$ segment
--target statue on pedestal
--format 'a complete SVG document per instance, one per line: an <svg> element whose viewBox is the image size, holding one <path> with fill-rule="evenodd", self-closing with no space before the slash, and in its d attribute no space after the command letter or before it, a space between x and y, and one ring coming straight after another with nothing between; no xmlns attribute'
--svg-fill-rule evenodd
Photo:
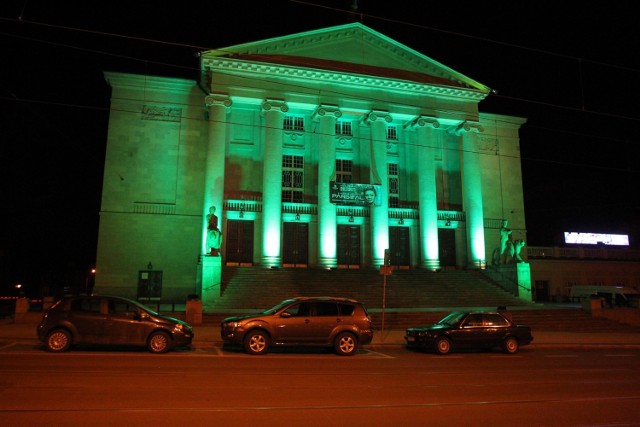
<svg viewBox="0 0 640 427"><path fill-rule="evenodd" d="M209 208L209 214L206 215L207 221L207 229L206 248L208 252L206 255L215 256L220 256L220 253L219 253L222 242L222 234L218 227L218 218L215 214L216 209L214 205Z"/></svg>
<svg viewBox="0 0 640 427"><path fill-rule="evenodd" d="M505 219L503 219L502 224L500 231L500 257L501 263L506 264L508 256L513 257L513 247L511 239L512 230L508 228L508 221Z"/></svg>

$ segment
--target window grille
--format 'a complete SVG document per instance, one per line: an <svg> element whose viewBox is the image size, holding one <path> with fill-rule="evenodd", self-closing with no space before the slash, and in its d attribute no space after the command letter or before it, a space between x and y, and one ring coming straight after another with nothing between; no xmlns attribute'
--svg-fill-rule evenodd
<svg viewBox="0 0 640 427"><path fill-rule="evenodd" d="M390 140L396 140L398 139L397 130L396 126L388 126L387 129L387 139Z"/></svg>
<svg viewBox="0 0 640 427"><path fill-rule="evenodd" d="M388 166L388 176L389 198L389 207L395 208L399 207L399 172L398 165L394 163L390 163Z"/></svg>
<svg viewBox="0 0 640 427"><path fill-rule="evenodd" d="M352 160L336 159L336 182L351 183L352 181Z"/></svg>
<svg viewBox="0 0 640 427"><path fill-rule="evenodd" d="M284 155L282 163L282 202L294 202L299 203L303 202L304 176L304 159L302 156Z"/></svg>
<svg viewBox="0 0 640 427"><path fill-rule="evenodd" d="M304 121L303 117L285 116L283 124L283 129L287 131L304 131Z"/></svg>
<svg viewBox="0 0 640 427"><path fill-rule="evenodd" d="M341 136L352 136L352 123L349 121L337 121L335 127L336 125L335 131L336 135Z"/></svg>

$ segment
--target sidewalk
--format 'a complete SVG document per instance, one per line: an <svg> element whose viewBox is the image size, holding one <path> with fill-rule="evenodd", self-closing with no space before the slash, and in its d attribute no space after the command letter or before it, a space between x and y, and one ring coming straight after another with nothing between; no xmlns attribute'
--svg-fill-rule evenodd
<svg viewBox="0 0 640 427"><path fill-rule="evenodd" d="M640 348L640 328L638 332L626 333L591 333L546 331L533 329L534 341L526 348L605 348L610 347L633 348ZM10 342L17 342L39 344L36 334L36 328L41 316L41 313L29 313L22 323L16 323L10 318L0 319L0 348ZM193 344L195 347L204 346L221 345L220 328L218 324L202 324L193 326L195 335ZM387 330L383 331L375 331L372 343L365 347L372 347L389 345L404 346L404 330Z"/></svg>

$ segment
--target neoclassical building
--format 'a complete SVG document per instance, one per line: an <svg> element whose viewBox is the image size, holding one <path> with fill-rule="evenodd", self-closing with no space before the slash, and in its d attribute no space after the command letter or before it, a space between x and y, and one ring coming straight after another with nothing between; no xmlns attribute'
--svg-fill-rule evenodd
<svg viewBox="0 0 640 427"><path fill-rule="evenodd" d="M215 295L223 265L257 268L378 268L386 262L403 269L481 269L495 260L503 218L507 219L514 239L526 239L526 234L518 132L525 119L480 112L480 104L491 92L487 87L359 23L355 23L201 52L199 80L105 72L112 94L101 210L95 292L179 300L189 294ZM222 245L211 243L213 228L222 233Z"/></svg>

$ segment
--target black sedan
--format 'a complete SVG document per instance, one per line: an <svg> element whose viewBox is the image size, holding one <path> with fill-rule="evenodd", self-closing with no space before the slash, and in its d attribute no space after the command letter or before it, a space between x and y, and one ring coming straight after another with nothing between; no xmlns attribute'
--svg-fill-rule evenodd
<svg viewBox="0 0 640 427"><path fill-rule="evenodd" d="M521 346L530 344L533 340L530 326L517 325L501 312L452 312L433 325L407 328L404 338L408 348L416 348L434 350L440 354L447 354L453 350L466 349L475 349L482 350L500 347L507 353L512 354L517 352Z"/></svg>

